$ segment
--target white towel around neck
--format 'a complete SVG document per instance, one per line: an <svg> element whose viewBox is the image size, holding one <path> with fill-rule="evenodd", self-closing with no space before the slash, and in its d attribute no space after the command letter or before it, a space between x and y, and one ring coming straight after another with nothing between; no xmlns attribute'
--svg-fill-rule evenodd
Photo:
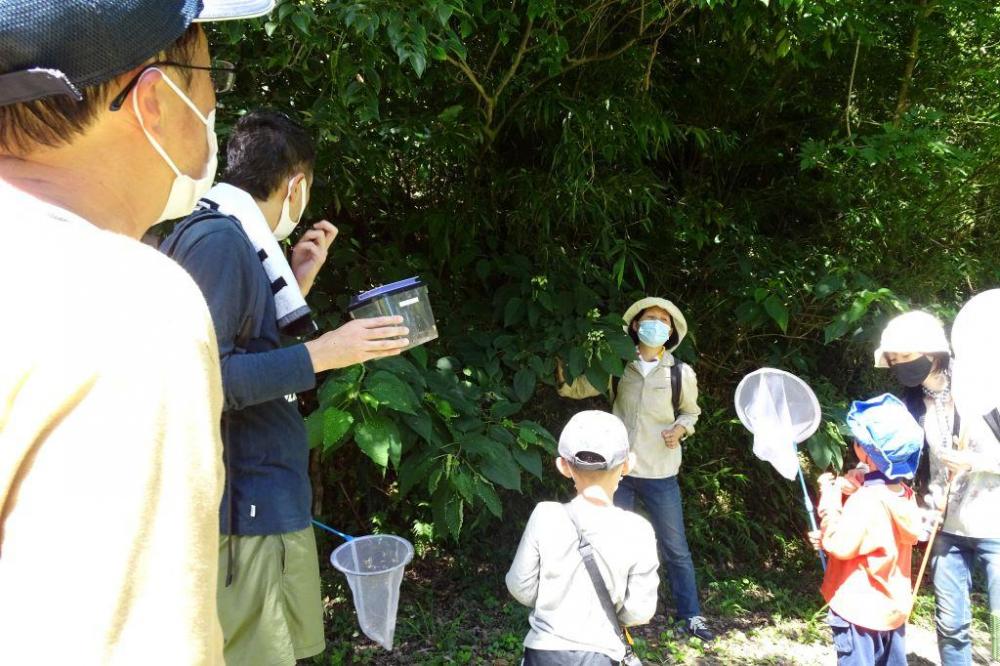
<svg viewBox="0 0 1000 666"><path fill-rule="evenodd" d="M271 286L275 302L277 325L284 334L299 330L303 319L309 319L310 311L286 257L255 200L248 192L229 184L219 182L199 202L200 207L214 209L239 221L258 255Z"/></svg>

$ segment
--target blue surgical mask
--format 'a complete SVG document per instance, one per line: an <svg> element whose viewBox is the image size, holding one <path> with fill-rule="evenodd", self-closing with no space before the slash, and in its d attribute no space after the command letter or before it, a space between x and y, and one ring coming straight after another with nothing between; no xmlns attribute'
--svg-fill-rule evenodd
<svg viewBox="0 0 1000 666"><path fill-rule="evenodd" d="M671 333L671 329L669 325L659 320L645 320L640 322L638 330L638 335L640 342L650 347L659 347L664 345L669 338Z"/></svg>

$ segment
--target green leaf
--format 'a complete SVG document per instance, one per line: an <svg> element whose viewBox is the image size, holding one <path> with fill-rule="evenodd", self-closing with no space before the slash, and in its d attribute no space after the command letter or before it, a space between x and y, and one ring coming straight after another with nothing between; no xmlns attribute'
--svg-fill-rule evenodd
<svg viewBox="0 0 1000 666"><path fill-rule="evenodd" d="M835 274L829 274L816 283L813 289L814 294L820 298L824 298L842 289L845 285L842 277Z"/></svg>
<svg viewBox="0 0 1000 666"><path fill-rule="evenodd" d="M362 366L356 365L331 373L319 389L317 398L321 407L335 404L342 400L346 395L356 388L363 372Z"/></svg>
<svg viewBox="0 0 1000 666"><path fill-rule="evenodd" d="M523 406L522 404L505 401L502 400L495 403L491 408L491 414L495 417L500 419L507 418L515 414L521 410Z"/></svg>
<svg viewBox="0 0 1000 666"><path fill-rule="evenodd" d="M497 518L502 518L502 505L492 485L477 477L475 487L477 496L481 499L489 511Z"/></svg>
<svg viewBox="0 0 1000 666"><path fill-rule="evenodd" d="M432 417L426 412L421 412L412 416L407 415L403 417L403 421L426 442L430 444L440 444L440 438L435 431Z"/></svg>
<svg viewBox="0 0 1000 666"><path fill-rule="evenodd" d="M416 460L412 457L407 459L406 463L401 465L398 476L400 497L402 497L408 494L415 486L428 477L429 474L434 467L439 464L435 458L431 457L427 457L421 460Z"/></svg>
<svg viewBox="0 0 1000 666"><path fill-rule="evenodd" d="M607 395L610 379L610 374L598 365L593 365L587 369L585 375L592 386L603 394Z"/></svg>
<svg viewBox="0 0 1000 666"><path fill-rule="evenodd" d="M461 105L454 105L448 107L438 115L438 119L446 123L450 123L455 121L461 113L464 107Z"/></svg>
<svg viewBox="0 0 1000 666"><path fill-rule="evenodd" d="M525 313L525 308L523 300L518 297L513 297L506 303L504 311L504 326L509 327L515 325L521 321Z"/></svg>
<svg viewBox="0 0 1000 666"><path fill-rule="evenodd" d="M525 450L515 446L512 450L513 458L527 471L540 479L542 478L543 468L541 459L538 448L533 448Z"/></svg>
<svg viewBox="0 0 1000 666"><path fill-rule="evenodd" d="M488 428L488 436L492 439L502 444L509 446L513 446L516 442L516 438L510 431L503 427L495 425L493 425Z"/></svg>
<svg viewBox="0 0 1000 666"><path fill-rule="evenodd" d="M365 389L382 404L387 406L391 409L413 415L417 413L419 405L419 400L411 387L397 376L385 370L379 370L369 375L365 382Z"/></svg>
<svg viewBox="0 0 1000 666"><path fill-rule="evenodd" d="M783 332L787 332L787 328L789 319L789 313L787 308L777 295L771 294L765 300L763 304L766 312L778 325Z"/></svg>
<svg viewBox="0 0 1000 666"><path fill-rule="evenodd" d="M536 444L539 440L539 438L535 431L526 427L522 424L519 429L518 438L523 441L529 444Z"/></svg>
<svg viewBox="0 0 1000 666"><path fill-rule="evenodd" d="M422 347L414 347L408 351L409 354L423 370L427 368L428 358L427 351Z"/></svg>
<svg viewBox="0 0 1000 666"><path fill-rule="evenodd" d="M574 379L584 374L586 367L586 360L582 350L578 347L574 346L569 349L567 362L570 378Z"/></svg>
<svg viewBox="0 0 1000 666"><path fill-rule="evenodd" d="M354 422L353 416L349 413L333 407L327 407L323 413L323 451L328 452L338 449L343 442L344 437L350 429Z"/></svg>
<svg viewBox="0 0 1000 666"><path fill-rule="evenodd" d="M526 430L534 433L536 439L536 443L541 444L546 451L554 455L557 449L556 440L548 430L536 422L528 420L524 420L519 423L519 435L522 440L532 443L525 435Z"/></svg>
<svg viewBox="0 0 1000 666"><path fill-rule="evenodd" d="M505 488L520 492L520 470L510 451L501 445L497 444L492 447L492 451L480 465L479 471L490 480Z"/></svg>
<svg viewBox="0 0 1000 666"><path fill-rule="evenodd" d="M318 409L304 419L306 429L308 445L310 449L320 446L323 442L324 431L323 424L323 409Z"/></svg>
<svg viewBox="0 0 1000 666"><path fill-rule="evenodd" d="M445 522L452 537L457 541L459 538L463 524L464 512L464 503L462 497L453 494L446 504L444 514Z"/></svg>
<svg viewBox="0 0 1000 666"><path fill-rule="evenodd" d="M411 361L402 356L397 356L380 359L371 363L373 370L385 370L399 377L419 389L425 388L426 384L423 374Z"/></svg>
<svg viewBox="0 0 1000 666"><path fill-rule="evenodd" d="M458 468L455 472L449 479L452 486L469 504L473 503L475 495L475 485L474 478L465 468Z"/></svg>
<svg viewBox="0 0 1000 666"><path fill-rule="evenodd" d="M421 78L426 68L426 56L422 53L413 52L408 56L412 67L418 78Z"/></svg>
<svg viewBox="0 0 1000 666"><path fill-rule="evenodd" d="M428 477L428 493L433 494L435 493L440 483L441 478L444 476L444 469L443 465L439 464L433 467Z"/></svg>
<svg viewBox="0 0 1000 666"><path fill-rule="evenodd" d="M535 372L528 368L523 368L515 374L514 381L514 391L519 401L523 402L527 402L534 392L537 380Z"/></svg>
<svg viewBox="0 0 1000 666"><path fill-rule="evenodd" d="M296 12L291 19L294 25L305 35L309 36L309 16L304 12Z"/></svg>
<svg viewBox="0 0 1000 666"><path fill-rule="evenodd" d="M447 486L441 485L433 493L431 501L431 507L435 530L435 535L443 540L448 536L450 531L446 514L448 501L454 496Z"/></svg>
<svg viewBox="0 0 1000 666"><path fill-rule="evenodd" d="M377 416L372 419L357 426L355 433L355 440L359 448L375 462L379 467L386 468L391 460L398 468L402 447L402 442L397 426L385 417Z"/></svg>
<svg viewBox="0 0 1000 666"><path fill-rule="evenodd" d="M439 21L442 25L447 25L448 22L454 11L453 7L443 2L437 6L436 14Z"/></svg>

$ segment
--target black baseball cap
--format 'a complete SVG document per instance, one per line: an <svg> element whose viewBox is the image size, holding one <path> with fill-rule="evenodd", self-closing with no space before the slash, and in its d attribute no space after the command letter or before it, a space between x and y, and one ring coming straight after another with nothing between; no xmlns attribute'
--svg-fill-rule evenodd
<svg viewBox="0 0 1000 666"><path fill-rule="evenodd" d="M276 0L0 0L0 106L58 95L67 95L78 101L82 100L81 89L104 82L138 66L179 38L191 23L249 18L265 15L272 10Z"/></svg>

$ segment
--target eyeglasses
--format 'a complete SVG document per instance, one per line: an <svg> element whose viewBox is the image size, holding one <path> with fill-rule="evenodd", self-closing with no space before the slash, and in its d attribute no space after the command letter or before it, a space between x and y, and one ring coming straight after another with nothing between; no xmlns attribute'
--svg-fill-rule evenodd
<svg viewBox="0 0 1000 666"><path fill-rule="evenodd" d="M236 68L233 63L221 60L214 60L211 66L198 66L171 61L158 61L145 65L126 85L122 90L112 101L110 105L110 110L115 111L119 110L130 92L138 83L142 75L149 69L164 66L169 66L187 69L208 71L213 83L215 92L220 94L231 91L235 85Z"/></svg>

